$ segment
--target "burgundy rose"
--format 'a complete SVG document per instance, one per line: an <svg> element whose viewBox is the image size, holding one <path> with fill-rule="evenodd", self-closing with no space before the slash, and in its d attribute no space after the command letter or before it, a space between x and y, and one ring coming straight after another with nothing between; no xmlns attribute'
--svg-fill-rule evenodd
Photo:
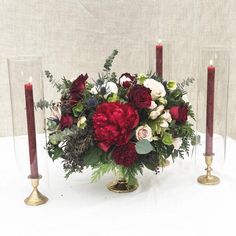
<svg viewBox="0 0 236 236"><path fill-rule="evenodd" d="M129 88L135 79L135 76L133 76L129 73L123 73L120 77L119 79L120 83L121 86L125 88Z"/></svg>
<svg viewBox="0 0 236 236"><path fill-rule="evenodd" d="M137 111L129 104L124 104L117 102L111 102L109 103L105 102L98 106L93 116L93 123L95 140L98 140L98 145L103 151L107 152L110 147L114 144L118 146L123 145L128 143L131 137L131 134L134 128L138 125L139 117Z"/></svg>
<svg viewBox="0 0 236 236"><path fill-rule="evenodd" d="M188 106L184 105L186 106L175 106L171 107L169 111L173 120L176 120L178 122L185 122L187 121L188 111Z"/></svg>
<svg viewBox="0 0 236 236"><path fill-rule="evenodd" d="M86 73L85 75L81 74L77 79L73 81L70 88L70 92L71 98L72 100L76 100L76 101L80 99L81 99L81 95L85 88L85 83L88 78L88 76Z"/></svg>
<svg viewBox="0 0 236 236"><path fill-rule="evenodd" d="M60 121L60 126L61 130L64 130L66 128L70 128L73 124L73 120L72 116L68 115L70 114L64 114L66 115L62 115Z"/></svg>
<svg viewBox="0 0 236 236"><path fill-rule="evenodd" d="M151 106L152 97L151 96L151 91L150 89L145 87L141 85L136 85L130 89L128 96L129 101L133 106L138 109L142 109L147 108Z"/></svg>
<svg viewBox="0 0 236 236"><path fill-rule="evenodd" d="M127 144L115 147L115 148L112 153L112 157L113 157L116 164L126 166L124 167L128 167L131 166L134 162L134 161L138 159L138 155L135 149L135 144L130 142Z"/></svg>

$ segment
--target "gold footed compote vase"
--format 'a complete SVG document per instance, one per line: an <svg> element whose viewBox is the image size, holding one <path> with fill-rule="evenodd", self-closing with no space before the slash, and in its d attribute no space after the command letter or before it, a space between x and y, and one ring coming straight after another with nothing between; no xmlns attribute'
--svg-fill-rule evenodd
<svg viewBox="0 0 236 236"><path fill-rule="evenodd" d="M117 179L107 184L107 186L108 190L109 190L116 193L127 193L135 191L138 187L138 184L137 179L135 182L137 183L131 183L133 184L128 183L127 179L118 171L115 172Z"/></svg>

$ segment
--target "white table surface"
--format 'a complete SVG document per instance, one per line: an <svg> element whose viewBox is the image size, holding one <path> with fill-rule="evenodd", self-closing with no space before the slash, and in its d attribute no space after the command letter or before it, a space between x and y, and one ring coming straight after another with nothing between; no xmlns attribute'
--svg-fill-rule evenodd
<svg viewBox="0 0 236 236"><path fill-rule="evenodd" d="M64 179L64 173L59 162L48 161L49 176L43 178L42 183L47 183L49 187L42 187L41 191L48 196L49 200L47 204L36 207L26 206L23 201L31 190L29 181L20 175L14 158L11 138L0 138L0 156L1 160L0 169L0 236L57 235L105 235L179 235L184 236L217 235L236 236L235 222L236 210L236 161L234 149L236 145L236 141L228 138L227 158L223 165L214 169L214 173L221 178L221 183L216 186L204 186L197 183L196 178L204 172L205 165L201 155L198 160L194 157L176 161L158 175L145 171L144 176L138 176L140 186L136 192L125 194L118 194L110 192L105 188L105 184L113 179L113 175L107 175L98 182L93 184L89 183L91 171L87 170L84 174L74 174L68 180Z"/></svg>

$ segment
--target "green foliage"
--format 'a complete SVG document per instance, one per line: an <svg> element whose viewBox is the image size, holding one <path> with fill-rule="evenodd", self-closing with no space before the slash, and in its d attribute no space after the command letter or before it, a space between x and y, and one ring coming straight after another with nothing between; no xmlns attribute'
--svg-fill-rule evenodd
<svg viewBox="0 0 236 236"><path fill-rule="evenodd" d="M57 159L62 157L63 153L63 149L56 144L51 144L53 143L49 142L48 141L47 146L48 153L50 157L54 162Z"/></svg>
<svg viewBox="0 0 236 236"><path fill-rule="evenodd" d="M188 78L184 80L180 83L177 83L177 87L181 90L183 94L187 94L187 91L185 89L186 86L190 86L189 85L194 83L195 79L193 78Z"/></svg>
<svg viewBox="0 0 236 236"><path fill-rule="evenodd" d="M157 167L159 163L159 159L156 152L152 152L147 155L140 155L139 158L141 162L146 168L151 170L153 171L157 171Z"/></svg>
<svg viewBox="0 0 236 236"><path fill-rule="evenodd" d="M79 103L75 105L72 109L73 115L76 117L80 116L78 115L83 111L83 107L84 108L82 103Z"/></svg>
<svg viewBox="0 0 236 236"><path fill-rule="evenodd" d="M116 166L116 165L113 161L109 161L104 163L99 162L94 168L94 170L91 178L91 182L95 182L97 181L105 174L115 170Z"/></svg>
<svg viewBox="0 0 236 236"><path fill-rule="evenodd" d="M141 139L143 140L140 140L136 143L135 148L136 148L136 152L139 154L146 154L152 151L153 151L153 147L149 141L145 139Z"/></svg>
<svg viewBox="0 0 236 236"><path fill-rule="evenodd" d="M50 71L45 71L45 73L46 77L50 80L49 81L52 85L54 87L57 89L57 92L60 92L62 96L66 96L71 85L71 81L68 80L64 77L61 79L62 83L60 83L54 79L52 73L51 75Z"/></svg>
<svg viewBox="0 0 236 236"><path fill-rule="evenodd" d="M159 159L164 158L164 159L168 158L171 154L173 150L173 145L165 145L162 140L158 140L154 143L155 145L155 149L157 153L157 157L158 155Z"/></svg>
<svg viewBox="0 0 236 236"><path fill-rule="evenodd" d="M61 157L63 153L63 152L62 148L61 148L57 146L58 147L54 148L54 154L53 152L52 159L53 161Z"/></svg>
<svg viewBox="0 0 236 236"><path fill-rule="evenodd" d="M56 130L59 126L58 122L54 121L56 120L48 119L47 122L47 130L52 131L52 132Z"/></svg>
<svg viewBox="0 0 236 236"><path fill-rule="evenodd" d="M92 166L92 167L97 165L101 160L101 156L103 155L103 151L95 146L92 146L85 154L83 157L83 161L85 166L90 167L88 166Z"/></svg>
<svg viewBox="0 0 236 236"><path fill-rule="evenodd" d="M182 90L181 90L178 88L172 92L168 92L168 94L166 98L167 100L168 106L167 106L168 108L173 106L180 105L183 103L182 97L183 93Z"/></svg>
<svg viewBox="0 0 236 236"><path fill-rule="evenodd" d="M76 132L76 127L75 127L72 129L67 128L63 130L64 131L58 130L58 131L53 133L49 135L49 142L55 145L59 144L61 142L67 138L67 137L71 135L75 132Z"/></svg>
<svg viewBox="0 0 236 236"><path fill-rule="evenodd" d="M46 108L47 109L52 107L54 103L52 100L49 102L45 100L41 99L36 103L35 107L38 108L40 108L42 110Z"/></svg>
<svg viewBox="0 0 236 236"><path fill-rule="evenodd" d="M194 112L192 108L192 105L188 105L188 115L194 120L195 120L195 116Z"/></svg>
<svg viewBox="0 0 236 236"><path fill-rule="evenodd" d="M105 72L109 72L111 70L112 64L115 58L118 53L118 51L117 50L113 50L112 54L106 59L104 66L104 70Z"/></svg>

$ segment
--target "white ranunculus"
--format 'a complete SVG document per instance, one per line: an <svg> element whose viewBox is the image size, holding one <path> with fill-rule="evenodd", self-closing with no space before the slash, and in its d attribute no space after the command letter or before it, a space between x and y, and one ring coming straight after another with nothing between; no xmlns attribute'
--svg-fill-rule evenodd
<svg viewBox="0 0 236 236"><path fill-rule="evenodd" d="M174 147L174 149L178 150L181 146L182 144L182 139L178 137L179 138L174 138L172 143Z"/></svg>
<svg viewBox="0 0 236 236"><path fill-rule="evenodd" d="M130 82L131 84L132 80L128 77L127 78L124 74L119 80L120 85L123 86L123 83L126 82Z"/></svg>
<svg viewBox="0 0 236 236"><path fill-rule="evenodd" d="M153 101L151 101L151 104L149 108L147 108L152 110L156 108L157 106L157 104Z"/></svg>
<svg viewBox="0 0 236 236"><path fill-rule="evenodd" d="M118 93L118 89L117 85L113 82L109 81L110 82L107 82L105 86L106 90L106 94L104 96L106 99L111 93L116 94Z"/></svg>
<svg viewBox="0 0 236 236"><path fill-rule="evenodd" d="M98 94L98 89L94 86L90 91L90 93L95 95Z"/></svg>
<svg viewBox="0 0 236 236"><path fill-rule="evenodd" d="M170 122L172 121L172 118L170 113L169 110L165 110L163 115L161 116L165 121Z"/></svg>
<svg viewBox="0 0 236 236"><path fill-rule="evenodd" d="M136 136L137 140L147 139L149 142L153 141L153 138L152 131L151 127L146 124L146 125L139 126L136 130Z"/></svg>
<svg viewBox="0 0 236 236"><path fill-rule="evenodd" d="M161 115L164 109L164 106L162 105L160 105L154 109L150 114L149 117L153 120L154 120L159 116Z"/></svg>
<svg viewBox="0 0 236 236"><path fill-rule="evenodd" d="M163 97L167 94L166 93L164 86L159 82L153 79L146 79L144 82L144 86L150 89L151 91L151 95L153 100L160 98L158 97Z"/></svg>

